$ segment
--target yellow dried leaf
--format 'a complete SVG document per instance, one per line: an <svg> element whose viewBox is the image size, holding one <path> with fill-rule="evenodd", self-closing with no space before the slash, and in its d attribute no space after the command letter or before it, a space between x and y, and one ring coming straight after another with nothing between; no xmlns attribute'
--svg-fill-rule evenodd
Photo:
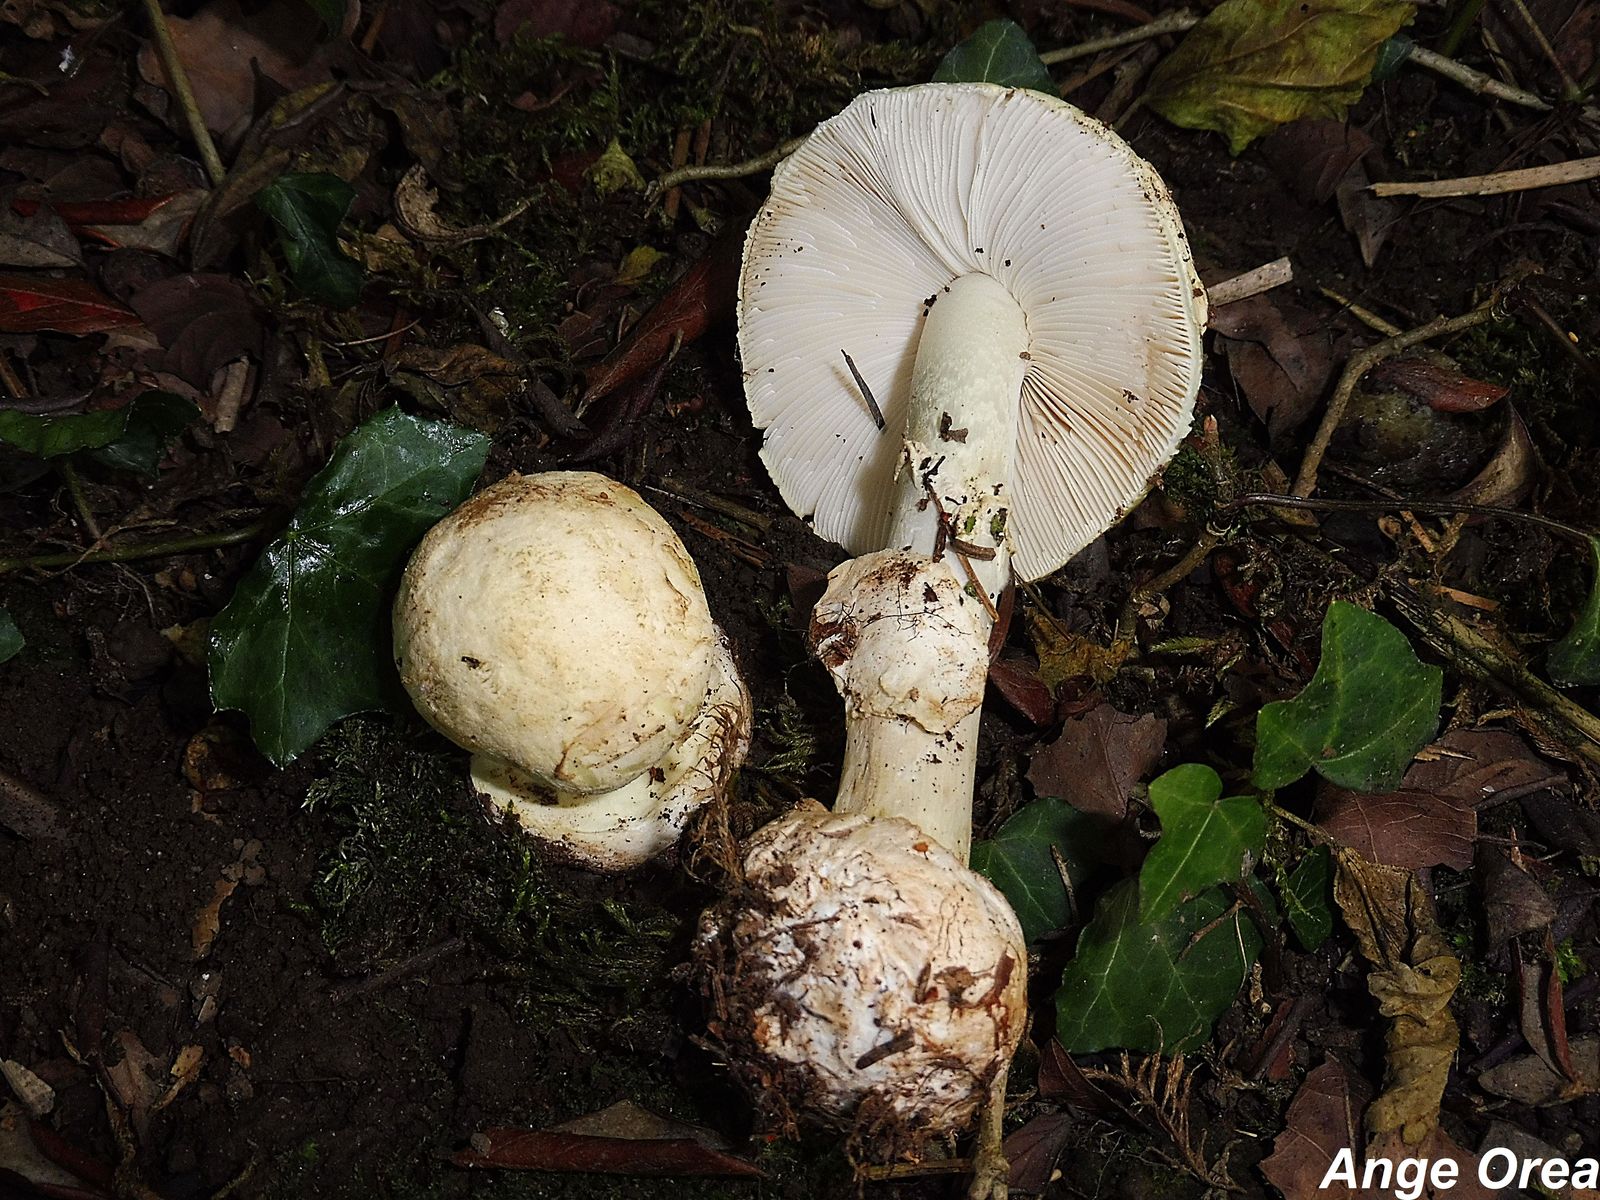
<svg viewBox="0 0 1600 1200"><path fill-rule="evenodd" d="M1133 645L1131 638L1116 639L1110 646L1103 646L1089 638L1065 630L1059 624L1030 611L1027 629L1040 663L1039 676L1053 693L1062 681L1074 678L1087 678L1098 685L1109 682L1132 653Z"/></svg>

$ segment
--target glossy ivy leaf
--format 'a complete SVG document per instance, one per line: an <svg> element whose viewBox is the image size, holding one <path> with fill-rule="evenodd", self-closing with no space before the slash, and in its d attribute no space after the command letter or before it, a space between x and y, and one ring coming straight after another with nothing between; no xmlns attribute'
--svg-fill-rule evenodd
<svg viewBox="0 0 1600 1200"><path fill-rule="evenodd" d="M273 220L294 283L306 296L338 308L352 307L359 298L362 282L361 267L340 249L336 234L355 196L353 187L335 175L315 173L284 174L257 194L254 202Z"/></svg>
<svg viewBox="0 0 1600 1200"><path fill-rule="evenodd" d="M1233 1000L1262 946L1255 924L1240 910L1228 914L1231 904L1221 889L1210 889L1150 922L1140 921L1139 880L1129 878L1114 886L1101 900L1056 993L1057 1037L1071 1054L1117 1048L1171 1054L1185 1053L1206 1041L1215 1020Z"/></svg>
<svg viewBox="0 0 1600 1200"><path fill-rule="evenodd" d="M389 604L407 553L427 529L466 497L485 462L490 441L480 434L445 423L419 420L392 408L368 420L340 442L328 464L311 481L287 529L272 542L238 586L229 604L211 623L209 657L212 697L217 709L240 709L249 716L255 742L273 762L282 766L308 748L336 719L398 701L390 653Z"/></svg>
<svg viewBox="0 0 1600 1200"><path fill-rule="evenodd" d="M1051 847L1059 854L1075 890L1085 885L1093 869L1093 857L1085 851L1099 842L1103 824L1058 798L1046 797L1026 805L1001 826L994 839L976 842L971 849L971 866L999 888L1019 918L1027 941L1031 943L1048 934L1065 928L1072 922L1072 907Z"/></svg>
<svg viewBox="0 0 1600 1200"><path fill-rule="evenodd" d="M987 22L945 56L932 77L936 82L989 82L1008 87L1030 88L1057 97L1059 91L1031 40L1017 23L1008 19L995 19Z"/></svg>
<svg viewBox="0 0 1600 1200"><path fill-rule="evenodd" d="M171 393L150 390L120 408L79 414L53 415L0 411L0 439L39 457L52 458L85 451L108 466L153 473L169 442L200 414L194 404Z"/></svg>
<svg viewBox="0 0 1600 1200"><path fill-rule="evenodd" d="M1260 855L1265 839L1266 817L1260 801L1253 796L1222 798L1222 781L1214 770L1201 764L1183 764L1156 778L1149 786L1150 802L1161 822L1161 836L1143 862L1139 877L1141 921L1164 916L1181 902L1216 884L1239 881L1247 863Z"/></svg>
<svg viewBox="0 0 1600 1200"><path fill-rule="evenodd" d="M25 639L7 610L0 608L0 664L5 662L16 656L25 646Z"/></svg>
<svg viewBox="0 0 1600 1200"><path fill-rule="evenodd" d="M1154 110L1177 125L1222 132L1235 154L1277 125L1304 118L1342 119L1347 108L1359 99L1377 64L1381 47L1410 20L1414 5L1393 0L1226 0L1210 12L1153 72L1145 99Z"/></svg>
<svg viewBox="0 0 1600 1200"><path fill-rule="evenodd" d="M1307 951L1315 951L1333 931L1332 882L1333 873L1331 852L1324 846L1317 846L1300 861L1284 882L1282 893L1286 917L1297 939Z"/></svg>
<svg viewBox="0 0 1600 1200"><path fill-rule="evenodd" d="M1546 668L1552 682L1561 687L1600 684L1600 538L1589 538L1594 575L1586 602L1574 626L1562 639L1551 646L1547 653Z"/></svg>
<svg viewBox="0 0 1600 1200"><path fill-rule="evenodd" d="M1381 791L1396 787L1415 754L1430 740L1438 724L1443 671L1419 661L1402 633L1380 617L1345 601L1334 601L1323 622L1321 658L1312 680L1295 699L1268 704L1258 713L1253 781L1259 787L1272 790L1294 782L1312 768L1333 784L1355 791Z"/></svg>

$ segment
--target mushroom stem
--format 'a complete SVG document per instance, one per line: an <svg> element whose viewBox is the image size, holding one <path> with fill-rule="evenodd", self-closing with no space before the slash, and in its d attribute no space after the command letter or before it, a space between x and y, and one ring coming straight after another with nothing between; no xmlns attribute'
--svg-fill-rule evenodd
<svg viewBox="0 0 1600 1200"><path fill-rule="evenodd" d="M904 465L896 496L889 551L863 556L836 569L813 618L812 641L817 654L832 672L847 706L846 745L835 812L906 817L965 862L971 844L971 809L992 610L1011 575L1006 531L1020 394L1027 365L1028 332L1021 308L1005 287L987 274L959 276L937 294L925 320L913 369ZM958 551L964 563L953 571Z"/></svg>
<svg viewBox="0 0 1600 1200"><path fill-rule="evenodd" d="M914 364L905 433L909 469L901 473L888 545L941 557L950 536L980 552L967 554L975 574L995 604L1010 578L1010 555L1006 536L1021 389L1028 364L1029 333L1022 309L1009 290L991 276L977 273L959 276L936 295L925 319ZM948 520L948 531L940 535L940 520Z"/></svg>

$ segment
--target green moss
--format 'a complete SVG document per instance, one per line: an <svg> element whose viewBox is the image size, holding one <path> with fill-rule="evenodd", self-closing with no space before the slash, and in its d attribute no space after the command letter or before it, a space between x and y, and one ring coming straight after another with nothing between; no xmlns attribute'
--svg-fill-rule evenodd
<svg viewBox="0 0 1600 1200"><path fill-rule="evenodd" d="M685 932L684 919L697 903L676 914L645 901L625 901L602 893L609 882L574 873L574 881L596 888L595 896L575 896L515 831L493 827L466 792L461 755L433 738L406 736L383 718L360 718L344 722L324 743L325 771L307 792L306 807L327 815L339 837L320 864L312 889L312 913L327 948L349 968L371 971L400 960L454 933L471 938L503 958L505 973L522 984L516 1005L526 1019L560 1018L567 1024L638 1012L646 995L658 992Z"/></svg>

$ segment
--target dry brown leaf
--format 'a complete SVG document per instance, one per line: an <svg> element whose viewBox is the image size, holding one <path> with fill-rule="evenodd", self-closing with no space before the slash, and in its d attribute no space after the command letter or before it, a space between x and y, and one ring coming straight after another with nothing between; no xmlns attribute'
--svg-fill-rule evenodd
<svg viewBox="0 0 1600 1200"><path fill-rule="evenodd" d="M1166 745L1166 722L1149 714L1135 716L1123 713L1104 703L1083 716L1066 721L1059 738L1034 753L1026 776L1039 796L1060 796L1081 811L1120 821L1126 814L1128 801L1136 785L1154 770Z"/></svg>
<svg viewBox="0 0 1600 1200"><path fill-rule="evenodd" d="M1263 1175L1289 1200L1315 1200L1325 1195L1319 1186L1339 1152L1346 1149L1360 1155L1362 1115L1371 1094L1365 1082L1332 1057L1307 1074L1286 1113L1284 1130L1273 1142L1273 1153L1260 1164Z"/></svg>
<svg viewBox="0 0 1600 1200"><path fill-rule="evenodd" d="M183 1090L197 1079L204 1060L204 1050L199 1044L189 1044L181 1048L169 1071L171 1082L159 1100L155 1103L153 1111L160 1111L172 1103Z"/></svg>
<svg viewBox="0 0 1600 1200"><path fill-rule="evenodd" d="M1325 319L1288 301L1263 295L1219 307L1211 316L1210 327L1221 336L1220 346L1226 356L1235 381L1255 414L1266 423L1270 437L1277 438L1302 423L1317 408L1332 372L1332 344Z"/></svg>
<svg viewBox="0 0 1600 1200"><path fill-rule="evenodd" d="M55 1093L53 1088L20 1062L8 1059L0 1061L0 1074L33 1118L41 1118L54 1109Z"/></svg>
<svg viewBox="0 0 1600 1200"><path fill-rule="evenodd" d="M1367 1160L1384 1159L1398 1164L1407 1158L1420 1159L1426 1162L1450 1161L1457 1166L1456 1181L1445 1188L1434 1188L1430 1177L1417 1200L1500 1200L1505 1194L1492 1191L1479 1182L1479 1160L1477 1155L1462 1148L1441 1128L1434 1128L1419 1144L1407 1145L1396 1131L1368 1142L1366 1153ZM1375 1187L1363 1193L1363 1200L1394 1200L1395 1188L1381 1189Z"/></svg>
<svg viewBox="0 0 1600 1200"><path fill-rule="evenodd" d="M1472 861L1477 832L1477 812L1454 797L1404 786L1393 792L1379 794L1357 793L1324 783L1319 787L1316 805L1317 824L1341 844L1380 865L1410 869L1442 864L1456 871L1465 870Z"/></svg>
<svg viewBox="0 0 1600 1200"><path fill-rule="evenodd" d="M115 1036L123 1055L116 1064L105 1069L105 1075L121 1109L125 1111L138 1137L143 1140L147 1133L149 1120L163 1092L162 1081L167 1073L160 1059L148 1050L136 1034L129 1030L122 1030Z"/></svg>
<svg viewBox="0 0 1600 1200"><path fill-rule="evenodd" d="M1384 1088L1365 1114L1368 1133L1375 1138L1396 1131L1407 1146L1415 1146L1437 1127L1440 1101L1459 1042L1459 1029L1448 1005L1460 981L1461 967L1437 926L1429 897L1411 872L1378 865L1346 849L1336 851L1335 898L1369 965L1368 988L1389 1023L1385 1033L1386 1065Z"/></svg>
<svg viewBox="0 0 1600 1200"><path fill-rule="evenodd" d="M1538 464L1537 453L1525 424L1513 406L1507 404L1508 420L1502 439L1493 456L1474 477L1450 496L1453 500L1486 505L1512 505L1521 500L1531 487Z"/></svg>
<svg viewBox="0 0 1600 1200"><path fill-rule="evenodd" d="M1488 938L1491 947L1497 948L1519 935L1546 927L1557 918L1556 907L1538 881L1508 858L1500 848L1484 845L1479 848L1476 860L1482 891Z"/></svg>
<svg viewBox="0 0 1600 1200"><path fill-rule="evenodd" d="M196 913L192 927L192 946L194 959L203 959L209 952L220 929L220 913L222 905L236 890L239 880L237 875L232 880L225 876L216 881L211 899Z"/></svg>
<svg viewBox="0 0 1600 1200"><path fill-rule="evenodd" d="M1053 692L1065 679L1087 678L1098 684L1110 681L1133 651L1132 637L1115 641L1109 646L1103 646L1087 637L1064 630L1057 624L1030 612L1028 623L1028 632L1039 660L1039 676Z"/></svg>
<svg viewBox="0 0 1600 1200"><path fill-rule="evenodd" d="M1520 1103L1541 1106L1570 1102L1569 1081L1551 1067L1536 1053L1515 1058L1481 1073L1477 1081L1485 1091ZM1589 1092L1600 1091L1600 1036L1589 1035L1570 1040L1571 1059L1580 1084Z"/></svg>
<svg viewBox="0 0 1600 1200"><path fill-rule="evenodd" d="M1010 1166L1009 1187L1011 1191L1032 1194L1044 1193L1060 1174L1057 1164L1067 1146L1074 1143L1079 1135L1076 1119L1065 1113L1045 1113L1034 1118L1004 1138L1003 1153Z"/></svg>

